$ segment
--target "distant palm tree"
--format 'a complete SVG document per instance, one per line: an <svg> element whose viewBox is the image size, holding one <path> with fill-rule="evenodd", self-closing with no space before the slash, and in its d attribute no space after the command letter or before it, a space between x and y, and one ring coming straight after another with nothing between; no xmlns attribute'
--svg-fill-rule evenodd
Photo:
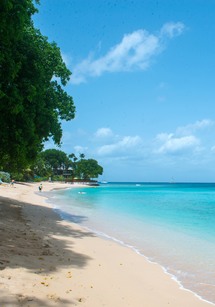
<svg viewBox="0 0 215 307"><path fill-rule="evenodd" d="M80 155L80 159L84 159L85 158L85 154L81 153Z"/></svg>

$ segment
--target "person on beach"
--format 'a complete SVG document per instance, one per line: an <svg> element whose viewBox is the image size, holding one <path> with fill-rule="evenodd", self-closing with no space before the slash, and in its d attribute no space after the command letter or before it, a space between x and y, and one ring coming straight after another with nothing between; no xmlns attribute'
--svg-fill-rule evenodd
<svg viewBox="0 0 215 307"><path fill-rule="evenodd" d="M11 185L10 183L11 187L14 187L14 184L15 182L12 178Z"/></svg>
<svg viewBox="0 0 215 307"><path fill-rule="evenodd" d="M39 186L39 191L41 192L43 187L41 183Z"/></svg>

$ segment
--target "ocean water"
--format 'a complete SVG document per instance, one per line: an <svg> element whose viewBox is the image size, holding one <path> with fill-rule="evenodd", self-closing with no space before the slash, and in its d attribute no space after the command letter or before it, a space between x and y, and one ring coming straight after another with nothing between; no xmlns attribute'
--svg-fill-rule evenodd
<svg viewBox="0 0 215 307"><path fill-rule="evenodd" d="M63 218L86 227L100 235L118 242L131 248L136 252L152 261L160 264L164 270L179 282L181 286L196 293L199 297L215 304L215 184L184 183L106 183L97 187L75 188L51 192L51 201Z"/></svg>

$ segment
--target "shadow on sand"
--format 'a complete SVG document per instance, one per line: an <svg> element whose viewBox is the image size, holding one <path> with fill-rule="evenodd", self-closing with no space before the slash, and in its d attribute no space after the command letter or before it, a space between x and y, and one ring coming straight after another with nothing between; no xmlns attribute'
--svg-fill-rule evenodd
<svg viewBox="0 0 215 307"><path fill-rule="evenodd" d="M80 239L87 237L94 237L93 233L62 224L62 220L59 215L50 208L42 206L38 206L4 197L0 197L0 272L3 272L5 268L15 269L22 268L29 270L35 274L47 274L52 273L61 268L84 268L91 259L90 257L84 254L78 253L74 250L73 238ZM0 289L0 301L2 306L17 306L13 302L14 298L11 296L11 304L9 292L5 300ZM85 218L81 216L70 216L69 219L80 222ZM36 306L53 306L46 301L44 302L38 301ZM20 293L20 302L21 306L25 306L25 299ZM67 302L61 302L62 306L67 306ZM26 302L27 306L31 306L30 302Z"/></svg>
<svg viewBox="0 0 215 307"><path fill-rule="evenodd" d="M35 205L4 197L0 197L0 270L1 276L4 276L4 271L6 268L11 269L16 269L23 268L28 270L36 276L41 276L52 274L62 268L66 268L66 270L72 270L72 268L84 268L92 258L84 254L76 252L74 248L74 240L79 239L81 240L87 237L94 237L95 235L91 232L68 225L62 221L61 217L53 209L43 206ZM31 298L22 296L22 294L18 294L15 298L5 287L5 290L0 289L0 306L44 306L44 307L53 306L53 302L49 300L42 301L38 298L34 297L31 305ZM73 216L71 215L66 217L71 221L80 223L86 218L83 216ZM64 299L59 302L64 306L71 306L71 302Z"/></svg>
<svg viewBox="0 0 215 307"><path fill-rule="evenodd" d="M4 269L4 262L6 266L15 267L19 266L19 259L22 256L30 256L30 258L34 256L54 256L53 247L62 255L64 255L63 259L68 259L72 260L69 263L76 267L84 267L89 259L89 257L82 254L78 254L69 246L67 241L62 238L63 237L78 238L93 237L94 233L83 230L78 230L60 223L62 220L59 215L50 208L41 206L37 206L27 203L21 202L8 198L0 197L0 269ZM32 261L25 261L24 264L25 268L32 270L37 269L37 265ZM85 218L80 216L69 216L71 220L80 222ZM30 218L36 222L33 223L25 218L25 212L27 209L30 214ZM68 264L68 261L61 259L58 264L60 267ZM19 256L15 263L9 261L8 259L16 255ZM1 260L2 256L6 260Z"/></svg>

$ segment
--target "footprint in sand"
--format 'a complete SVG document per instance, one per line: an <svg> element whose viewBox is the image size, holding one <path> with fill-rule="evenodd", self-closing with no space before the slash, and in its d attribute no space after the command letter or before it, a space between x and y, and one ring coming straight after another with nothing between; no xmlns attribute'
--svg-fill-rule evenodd
<svg viewBox="0 0 215 307"><path fill-rule="evenodd" d="M47 298L52 300L56 302L61 299L55 294L49 294L48 293Z"/></svg>
<svg viewBox="0 0 215 307"><path fill-rule="evenodd" d="M41 282L41 284L47 287L50 285L46 282Z"/></svg>
<svg viewBox="0 0 215 307"><path fill-rule="evenodd" d="M67 278L72 278L72 273L69 271L67 274Z"/></svg>

